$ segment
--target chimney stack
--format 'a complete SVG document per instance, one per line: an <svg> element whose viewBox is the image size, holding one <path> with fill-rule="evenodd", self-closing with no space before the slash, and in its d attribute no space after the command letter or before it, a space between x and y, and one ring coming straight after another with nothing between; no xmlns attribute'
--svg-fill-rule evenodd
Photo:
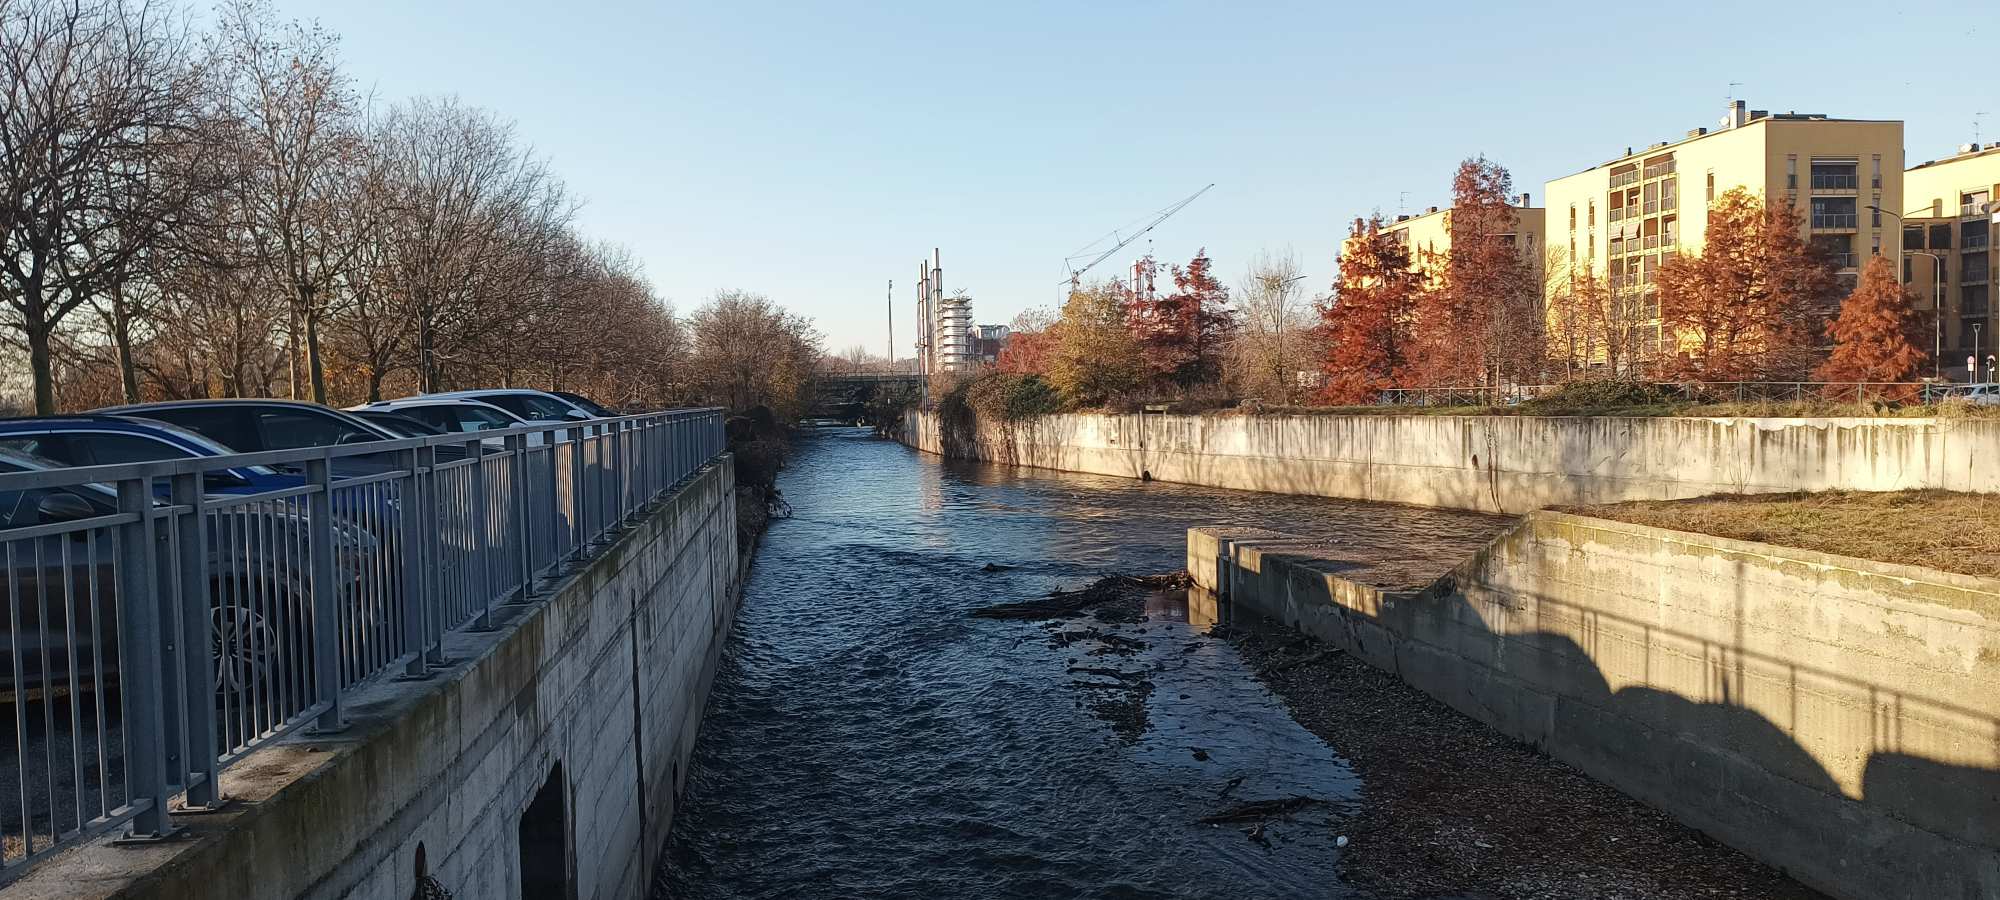
<svg viewBox="0 0 2000 900"><path fill-rule="evenodd" d="M1746 124L1748 120L1747 100L1733 100L1727 110L1721 126L1725 129L1732 129Z"/></svg>

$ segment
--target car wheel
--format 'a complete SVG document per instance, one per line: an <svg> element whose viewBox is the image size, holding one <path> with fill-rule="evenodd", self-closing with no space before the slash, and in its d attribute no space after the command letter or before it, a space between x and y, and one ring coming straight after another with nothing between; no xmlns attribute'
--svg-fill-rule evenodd
<svg viewBox="0 0 2000 900"><path fill-rule="evenodd" d="M266 617L249 607L235 604L222 604L212 609L211 649L216 662L215 683L218 694L236 697L248 692L254 686L267 684L276 661L278 637Z"/></svg>

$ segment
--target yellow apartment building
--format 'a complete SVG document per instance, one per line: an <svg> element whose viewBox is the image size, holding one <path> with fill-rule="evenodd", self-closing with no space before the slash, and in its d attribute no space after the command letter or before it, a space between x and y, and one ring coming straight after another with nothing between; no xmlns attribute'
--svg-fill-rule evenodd
<svg viewBox="0 0 2000 900"><path fill-rule="evenodd" d="M1423 213L1398 216L1383 226L1383 233L1411 249L1412 268L1436 277L1443 273L1432 268L1443 264L1450 252L1450 210L1433 206ZM1515 213L1515 229L1501 237L1503 242L1515 246L1532 261L1538 283L1542 274L1544 240L1545 210L1530 205L1531 196L1523 193L1510 205Z"/></svg>
<svg viewBox="0 0 2000 900"><path fill-rule="evenodd" d="M1852 282L1869 254L1900 255L1902 231L1894 218L1870 210L1903 208L1903 122L1841 119L1821 115L1750 110L1742 100L1731 103L1718 127L1691 129L1683 138L1634 149L1582 172L1547 182L1545 229L1551 278L1546 279L1551 305L1568 279L1590 271L1619 298L1643 344L1656 354L1666 345L1653 284L1659 265L1677 253L1698 252L1703 245L1707 204L1732 188L1743 186L1769 204L1784 203L1800 209L1804 234L1833 253L1844 281Z"/></svg>
<svg viewBox="0 0 2000 900"><path fill-rule="evenodd" d="M1962 146L1958 155L1913 166L1905 174L1903 279L1926 314L1941 307L1943 313L1933 318L1933 343L1943 363L1936 370L1954 380L1996 380L1987 359L2000 353L2000 316L1996 316L1994 271L2000 262L1992 237L2000 221L2000 142L1983 147L1973 144ZM1973 379L1967 357L1979 359L1979 378ZM1936 277L1940 263L1943 275L1942 291Z"/></svg>

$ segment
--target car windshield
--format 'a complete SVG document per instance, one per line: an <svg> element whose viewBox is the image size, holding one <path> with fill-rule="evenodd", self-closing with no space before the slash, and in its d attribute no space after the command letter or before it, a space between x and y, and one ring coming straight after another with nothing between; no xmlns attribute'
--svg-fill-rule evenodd
<svg viewBox="0 0 2000 900"><path fill-rule="evenodd" d="M575 408L556 398L537 393L521 392L478 396L478 400L497 406L525 419L533 421L565 421Z"/></svg>

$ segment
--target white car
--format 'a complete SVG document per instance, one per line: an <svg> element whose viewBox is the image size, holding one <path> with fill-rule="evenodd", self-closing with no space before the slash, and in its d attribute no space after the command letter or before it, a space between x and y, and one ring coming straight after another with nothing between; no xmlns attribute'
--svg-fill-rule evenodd
<svg viewBox="0 0 2000 900"><path fill-rule="evenodd" d="M1946 400L1966 402L1973 405L1988 406L2000 406L2000 383L1966 384L1953 389L1947 396Z"/></svg>
<svg viewBox="0 0 2000 900"><path fill-rule="evenodd" d="M535 423L548 423L588 421L598 418L588 410L570 401L546 392L530 389L505 388L452 391L419 395L403 400L474 400L500 408L525 421Z"/></svg>
<svg viewBox="0 0 2000 900"><path fill-rule="evenodd" d="M430 425L448 433L471 433L505 429L527 424L525 420L497 406L476 399L423 395L395 400L382 401L351 407L350 410L371 410L397 413ZM504 437L482 438L482 445L491 448L504 448ZM543 432L527 434L528 446L541 446L546 438Z"/></svg>

